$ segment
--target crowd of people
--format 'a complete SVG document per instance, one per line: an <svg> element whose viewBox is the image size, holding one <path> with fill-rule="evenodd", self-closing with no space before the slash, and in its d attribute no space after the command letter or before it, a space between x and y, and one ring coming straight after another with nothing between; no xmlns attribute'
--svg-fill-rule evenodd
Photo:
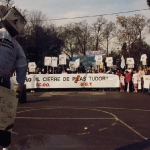
<svg viewBox="0 0 150 150"><path fill-rule="evenodd" d="M138 66L136 69L128 68L130 69L112 68L111 67L106 69L99 68L95 69L95 67L89 66L86 70L85 68L81 63L80 66L74 70L69 70L71 69L64 67L66 66L57 65L59 66L54 68L50 67L44 69L40 68L36 68L35 71L36 72L29 72L29 67L27 70L27 74L69 74L86 73L90 73L107 74L111 74L118 75L119 77L120 82L120 86L117 90L117 91L124 92L142 92L140 93L148 92L150 95L150 88L146 91L143 86L144 84L143 75L150 75L150 67L147 67L149 66L143 68L142 66ZM114 90L115 89L111 89L109 88L109 90ZM34 90L31 90L31 92L34 92ZM108 89L102 89L104 90L108 90Z"/></svg>

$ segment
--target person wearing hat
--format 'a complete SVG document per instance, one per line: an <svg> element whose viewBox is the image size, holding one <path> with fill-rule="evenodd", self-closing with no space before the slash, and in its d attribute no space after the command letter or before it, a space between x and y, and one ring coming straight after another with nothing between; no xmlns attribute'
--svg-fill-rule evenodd
<svg viewBox="0 0 150 150"><path fill-rule="evenodd" d="M14 37L18 35L22 30L24 27L26 23L26 21L25 19L18 10L14 7L13 7L8 10L7 9L5 6L0 6L0 13L2 28L0 28L0 86L7 87L5 88L10 88L10 77L13 72L11 71L16 71L16 79L18 83L17 88L16 86L14 90L19 94L20 97L24 83L26 75L27 65L26 57L24 52L22 48L18 42L16 41ZM10 130L12 127L11 128L7 130L0 130L0 146L4 147L3 148L3 150L9 150L9 146L11 142L11 132Z"/></svg>

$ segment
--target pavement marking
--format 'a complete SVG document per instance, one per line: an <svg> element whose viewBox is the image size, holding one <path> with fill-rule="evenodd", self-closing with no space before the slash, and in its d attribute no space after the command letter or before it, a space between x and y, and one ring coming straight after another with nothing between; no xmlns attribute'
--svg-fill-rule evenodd
<svg viewBox="0 0 150 150"><path fill-rule="evenodd" d="M85 132L83 133L79 133L76 135L86 135L91 133L89 132Z"/></svg>
<svg viewBox="0 0 150 150"><path fill-rule="evenodd" d="M11 132L12 134L16 134L17 135L19 133L15 132Z"/></svg>
<svg viewBox="0 0 150 150"><path fill-rule="evenodd" d="M100 108L106 108L113 109L110 107L102 107L88 108L90 107L86 108L80 108L70 107L66 107L60 106L62 107L48 108L49 107L45 108L34 109L18 112L18 113L30 111L36 110L47 109L63 109L61 108L68 109L76 109L85 110L89 110L93 111L102 112L110 115L114 117L112 118L45 118L41 117L43 118L37 117L15 117L18 119L40 119L38 120L45 119L54 119L52 120L57 119L65 120L63 119L69 120L74 119L78 120L76 119L83 119L81 120L85 119L83 120L91 119L91 120L95 119L98 120L102 119L100 120L105 119L112 119L118 121L128 128L128 129L132 131L143 139L147 141L148 142L150 142L148 139L148 138L145 137L131 127L121 120L115 115L112 113L105 111L97 109ZM137 109L132 109L135 110L139 110ZM122 109L124 108L120 108L118 109ZM117 108L112 108L115 109Z"/></svg>
<svg viewBox="0 0 150 150"><path fill-rule="evenodd" d="M113 115L116 119L118 121L128 128L129 129L139 136L143 139L147 141L149 144L150 142L148 139L148 138L145 137L131 127L125 123L116 116L113 114L109 112L98 110L95 109L95 111L98 111L105 112L105 113ZM93 108L92 110L94 110ZM91 110L91 109L90 108L90 110Z"/></svg>
<svg viewBox="0 0 150 150"><path fill-rule="evenodd" d="M103 128L101 129L98 130L101 131L108 129L106 128Z"/></svg>
<svg viewBox="0 0 150 150"><path fill-rule="evenodd" d="M51 97L51 94L46 92L46 93L43 94L38 97Z"/></svg>
<svg viewBox="0 0 150 150"><path fill-rule="evenodd" d="M148 138L145 137L138 132L128 125L121 120L119 118L119 122L120 122L129 129L131 130L138 135L149 143L150 143L150 140L149 142Z"/></svg>
<svg viewBox="0 0 150 150"><path fill-rule="evenodd" d="M115 123L114 123L110 126L115 126L117 124Z"/></svg>
<svg viewBox="0 0 150 150"><path fill-rule="evenodd" d="M81 92L46 92L40 95L39 97L50 97L54 95L63 95L61 96L66 95L71 95L76 94L80 95L83 94L96 95L105 95L107 94L103 91L104 92L98 92L92 91L94 92L88 92L90 91L85 92L79 91Z"/></svg>
<svg viewBox="0 0 150 150"><path fill-rule="evenodd" d="M16 117L16 119L27 119L40 120L113 120L116 118L68 118L70 117L64 118L50 118L36 117Z"/></svg>

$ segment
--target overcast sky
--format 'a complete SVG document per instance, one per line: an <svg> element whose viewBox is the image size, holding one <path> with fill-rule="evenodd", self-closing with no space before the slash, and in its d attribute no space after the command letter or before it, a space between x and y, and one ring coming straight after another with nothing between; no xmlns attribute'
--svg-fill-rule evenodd
<svg viewBox="0 0 150 150"><path fill-rule="evenodd" d="M139 10L148 8L146 1L147 0L13 0L15 5L22 9L26 9L29 11L35 10L42 11L42 13L47 15L49 19L69 18L73 17L92 16L96 15L109 14L119 12L125 12L135 10ZM79 21L85 20L90 24L96 21L97 17L90 17L86 18L69 20L53 21L57 25L62 25L66 24L70 22L81 22ZM139 13L145 15L146 17L150 17L150 10L146 10L142 11L133 13L121 14L119 15L127 15L125 16L137 14ZM107 15L109 16L105 16L105 18L111 21L115 22L116 18L116 15Z"/></svg>

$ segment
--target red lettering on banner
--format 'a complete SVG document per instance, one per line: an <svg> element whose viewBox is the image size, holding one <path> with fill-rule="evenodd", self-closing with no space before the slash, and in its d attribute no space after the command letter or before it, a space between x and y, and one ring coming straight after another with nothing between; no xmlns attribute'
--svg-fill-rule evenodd
<svg viewBox="0 0 150 150"><path fill-rule="evenodd" d="M92 82L82 82L81 81L80 86L92 86Z"/></svg>
<svg viewBox="0 0 150 150"><path fill-rule="evenodd" d="M36 86L39 87L50 87L50 84L48 83L37 83Z"/></svg>

